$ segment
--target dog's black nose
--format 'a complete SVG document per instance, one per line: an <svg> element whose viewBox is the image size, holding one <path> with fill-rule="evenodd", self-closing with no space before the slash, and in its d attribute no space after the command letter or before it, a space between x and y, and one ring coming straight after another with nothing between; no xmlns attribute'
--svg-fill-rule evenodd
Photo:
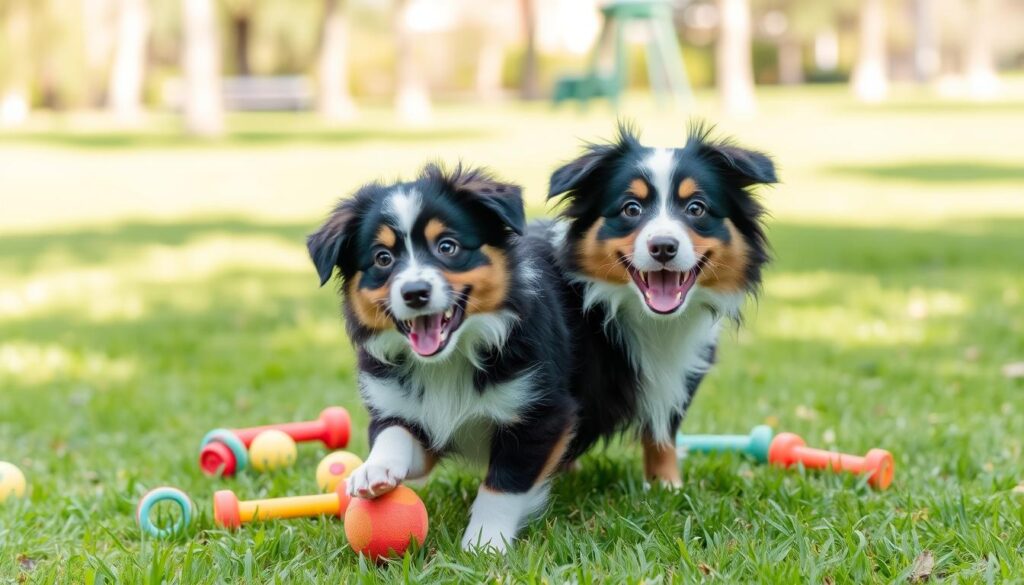
<svg viewBox="0 0 1024 585"><path fill-rule="evenodd" d="M409 308L416 309L423 308L430 301L431 285L426 281L420 280L410 282L403 284L400 290L403 299L405 303Z"/></svg>
<svg viewBox="0 0 1024 585"><path fill-rule="evenodd" d="M663 236L657 236L650 239L648 243L648 248L651 255L655 260L662 263L666 263L670 261L676 256L678 249L678 242L675 238Z"/></svg>

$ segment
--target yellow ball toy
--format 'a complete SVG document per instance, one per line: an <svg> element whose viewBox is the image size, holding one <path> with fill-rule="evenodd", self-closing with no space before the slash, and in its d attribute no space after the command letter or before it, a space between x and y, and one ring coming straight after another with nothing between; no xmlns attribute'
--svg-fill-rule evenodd
<svg viewBox="0 0 1024 585"><path fill-rule="evenodd" d="M363 464L362 459L352 453L345 451L335 451L325 456L318 465L316 472L317 484L322 491L326 493L334 491L339 483L348 478L356 468Z"/></svg>
<svg viewBox="0 0 1024 585"><path fill-rule="evenodd" d="M20 498L24 496L26 489L26 480L24 475L19 468L10 463L0 461L0 504L11 497Z"/></svg>
<svg viewBox="0 0 1024 585"><path fill-rule="evenodd" d="M254 469L261 472L274 470L292 466L297 458L297 449L295 441L287 434L278 430L268 430L261 433L254 438L249 448L250 465Z"/></svg>

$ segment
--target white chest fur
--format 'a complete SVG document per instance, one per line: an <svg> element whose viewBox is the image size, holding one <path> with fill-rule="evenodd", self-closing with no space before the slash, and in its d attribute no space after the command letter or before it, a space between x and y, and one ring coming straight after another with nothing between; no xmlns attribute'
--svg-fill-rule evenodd
<svg viewBox="0 0 1024 585"><path fill-rule="evenodd" d="M663 443L671 443L669 422L673 415L684 413L691 397L686 382L688 377L705 372L709 368L708 349L717 339L723 318L737 314L743 295L723 295L695 286L678 315L665 317L653 316L643 307L643 302L631 285L615 285L598 281L586 281L584 304L585 311L599 304L606 309L608 316L604 325L607 334L617 339L625 349L632 366L638 374L640 389L637 399L638 415L650 431L654 440Z"/></svg>
<svg viewBox="0 0 1024 585"><path fill-rule="evenodd" d="M502 383L490 385L480 392L473 383L474 366L467 360L450 360L440 364L418 364L407 372L405 385L395 379L375 377L364 373L359 376L360 389L366 403L382 416L402 418L419 426L430 436L431 446L436 449L451 447L474 459L480 454L468 452L467 446L485 446L489 441L489 430L494 426L514 423L519 420L521 410L527 402L531 382L529 373Z"/></svg>

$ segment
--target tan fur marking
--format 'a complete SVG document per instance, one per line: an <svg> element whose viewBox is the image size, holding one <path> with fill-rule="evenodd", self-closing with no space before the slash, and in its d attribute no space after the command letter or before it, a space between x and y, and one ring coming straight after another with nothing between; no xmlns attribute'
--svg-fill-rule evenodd
<svg viewBox="0 0 1024 585"><path fill-rule="evenodd" d="M490 260L489 264L461 273L444 272L443 275L455 291L460 292L468 285L472 287L465 311L469 315L493 312L500 308L505 301L508 285L507 259L502 251L489 245L484 245L481 249Z"/></svg>
<svg viewBox="0 0 1024 585"><path fill-rule="evenodd" d="M685 199L691 196L699 190L699 187L695 180L691 178L686 178L680 183L677 195L680 199Z"/></svg>
<svg viewBox="0 0 1024 585"><path fill-rule="evenodd" d="M565 430L549 454L542 469L542 471L535 484L539 483L545 480L561 468L562 459L575 433L571 427Z"/></svg>
<svg viewBox="0 0 1024 585"><path fill-rule="evenodd" d="M628 284L632 279L619 256L629 258L633 255L636 236L635 232L621 238L598 240L597 233L604 224L604 218L597 221L586 233L577 246L577 256L581 267L586 274L595 278L621 284Z"/></svg>
<svg viewBox="0 0 1024 585"><path fill-rule="evenodd" d="M649 481L658 481L671 487L681 487L682 483L675 447L671 444L657 443L646 437L643 439L644 465L645 478Z"/></svg>
<svg viewBox="0 0 1024 585"><path fill-rule="evenodd" d="M393 248L397 242L397 235L393 229L389 226L383 224L378 231L376 237L376 242L389 248Z"/></svg>
<svg viewBox="0 0 1024 585"><path fill-rule="evenodd" d="M730 242L727 243L717 238L700 236L691 229L687 230L698 256L707 255L707 261L697 282L703 287L728 292L735 292L743 289L746 284L746 270L749 263L749 245L730 220L726 219L725 224L731 235Z"/></svg>
<svg viewBox="0 0 1024 585"><path fill-rule="evenodd" d="M378 330L383 330L394 325L388 317L383 309L383 303L388 294L388 287L386 286L371 290L359 288L359 284L363 276L363 272L358 272L349 282L347 294L352 304L353 310L356 316L362 324L371 329Z"/></svg>
<svg viewBox="0 0 1024 585"><path fill-rule="evenodd" d="M645 200L649 195L649 189L647 183L642 179L637 178L631 181L628 192L635 196L637 199Z"/></svg>
<svg viewBox="0 0 1024 585"><path fill-rule="evenodd" d="M443 233L449 228L438 219L432 219L427 223L424 234L429 242L434 242Z"/></svg>

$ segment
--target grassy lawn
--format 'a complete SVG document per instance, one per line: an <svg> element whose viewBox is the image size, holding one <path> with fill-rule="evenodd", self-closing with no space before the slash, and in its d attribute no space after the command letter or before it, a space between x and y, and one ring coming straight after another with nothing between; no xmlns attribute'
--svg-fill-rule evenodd
<svg viewBox="0 0 1024 585"><path fill-rule="evenodd" d="M356 425L351 451L366 455L365 416L354 387L354 362L331 289L318 289L302 241L335 197L376 176L406 175L430 158L484 163L525 184L534 215L541 215L547 172L577 151L578 139L611 135L614 116L605 110L551 112L546 105L441 110L434 126L411 130L395 127L385 113L371 110L353 128L323 129L301 115L233 118L233 137L212 145L178 139L171 120L157 119L143 131L101 131L80 120L56 118L0 139L0 457L18 464L30 479L31 499L0 507L0 582L132 583L484 581L609 583L677 581L852 583L905 581L925 550L933 555L932 575L968 582L1007 582L1024 576L1024 468L1024 379L1004 375L1004 365L1024 361L1024 166L1020 144L1024 105L934 104L910 94L878 109L856 105L840 90L764 91L758 120L722 123L721 130L775 154L785 184L765 192L776 258L760 300L748 308L746 327L726 333L718 366L703 385L683 429L692 432L743 432L759 422L800 433L813 444L860 454L877 445L894 452L898 474L890 491L875 493L854 478L761 467L739 457L691 457L682 463L686 486L679 492L643 491L638 447L617 443L584 459L582 471L556 480L552 504L504 560L466 554L457 548L480 473L448 462L419 491L430 513L431 531L423 550L379 569L364 564L352 553L336 520L262 523L231 534L215 529L211 517L212 491L229 487L245 498L315 493L314 468L324 449L301 445L299 465L281 473L215 481L200 474L195 459L198 441L209 428L312 418L328 403L349 407ZM133 521L138 496L157 485L175 485L193 495L201 514L188 533L173 541L143 540ZM679 141L686 115L660 115L637 104L631 112L654 144ZM700 111L714 120L713 104Z"/></svg>

